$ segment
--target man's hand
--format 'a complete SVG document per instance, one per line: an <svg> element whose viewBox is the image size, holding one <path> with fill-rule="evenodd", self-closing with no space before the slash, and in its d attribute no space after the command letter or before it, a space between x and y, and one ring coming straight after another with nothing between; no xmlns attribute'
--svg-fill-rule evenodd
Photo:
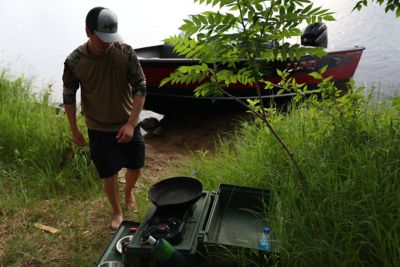
<svg viewBox="0 0 400 267"><path fill-rule="evenodd" d="M125 124L119 131L116 137L118 143L127 143L131 141L133 137L134 129L134 127L133 126L129 124Z"/></svg>
<svg viewBox="0 0 400 267"><path fill-rule="evenodd" d="M76 116L76 105L74 104L65 104L64 107L68 120L70 127L72 135L73 141L77 146L82 147L86 145L84 138L82 134L79 130L77 125Z"/></svg>
<svg viewBox="0 0 400 267"><path fill-rule="evenodd" d="M82 134L79 130L75 130L77 131L73 131L72 134L73 141L77 146L82 147L86 145L86 143Z"/></svg>

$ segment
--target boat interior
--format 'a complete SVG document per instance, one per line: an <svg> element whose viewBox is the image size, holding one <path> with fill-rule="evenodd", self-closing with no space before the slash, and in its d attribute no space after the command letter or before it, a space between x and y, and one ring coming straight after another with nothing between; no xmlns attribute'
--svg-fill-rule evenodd
<svg viewBox="0 0 400 267"><path fill-rule="evenodd" d="M158 45L146 47L135 49L135 53L136 52L140 60L140 58L151 59L162 58L160 59L175 58L173 59L180 58L185 58L182 56L180 56L173 52L173 48L171 45L165 44L161 44L159 45Z"/></svg>

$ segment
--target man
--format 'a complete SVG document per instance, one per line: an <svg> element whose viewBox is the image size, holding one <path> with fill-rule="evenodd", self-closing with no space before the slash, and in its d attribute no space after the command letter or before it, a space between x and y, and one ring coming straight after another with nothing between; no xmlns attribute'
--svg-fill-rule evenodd
<svg viewBox="0 0 400 267"><path fill-rule="evenodd" d="M129 45L122 43L122 39L117 32L118 23L116 14L109 9L102 7L95 7L88 12L86 19L86 33L89 39L86 43L74 50L67 58L64 65L63 82L63 100L74 143L79 146L85 146L84 137L77 127L76 114L76 93L79 87L81 88L81 106L88 130L91 157L100 176L104 181L104 189L112 208L111 225L113 229L118 228L123 219L123 215L119 200L117 175L121 168L126 167L125 180L125 203L128 209L134 209L136 204L132 192L140 173L140 169L144 166L144 142L138 124L139 115L144 105L146 90L145 78L140 64L134 51Z"/></svg>

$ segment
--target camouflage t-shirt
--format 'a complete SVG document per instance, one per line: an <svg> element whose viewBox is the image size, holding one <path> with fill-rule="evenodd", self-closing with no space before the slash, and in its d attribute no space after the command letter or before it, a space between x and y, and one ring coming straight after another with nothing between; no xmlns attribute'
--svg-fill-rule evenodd
<svg viewBox="0 0 400 267"><path fill-rule="evenodd" d="M76 92L81 87L81 108L86 120L87 127L92 130L109 131L118 131L127 121L130 115L132 108L133 96L146 96L146 84L144 74L133 48L126 44L118 43L114 43L106 55L96 56L89 53L88 46L88 42L74 50L67 58L64 64L63 83L63 100L64 104L72 104L76 103Z"/></svg>

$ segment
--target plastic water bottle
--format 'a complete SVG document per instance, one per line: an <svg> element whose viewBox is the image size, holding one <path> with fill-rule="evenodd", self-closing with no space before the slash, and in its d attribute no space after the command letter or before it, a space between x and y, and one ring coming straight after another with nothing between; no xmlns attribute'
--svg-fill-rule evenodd
<svg viewBox="0 0 400 267"><path fill-rule="evenodd" d="M153 254L157 261L162 264L163 267L180 267L187 266L186 263L186 258L173 246L166 240L162 238L161 238L157 240L151 236L149 236L149 238L144 242L146 242L153 246L152 251Z"/></svg>
<svg viewBox="0 0 400 267"><path fill-rule="evenodd" d="M268 252L271 250L271 245L270 232L270 228L268 227L264 227L263 231L260 235L258 241L258 247L259 251Z"/></svg>

